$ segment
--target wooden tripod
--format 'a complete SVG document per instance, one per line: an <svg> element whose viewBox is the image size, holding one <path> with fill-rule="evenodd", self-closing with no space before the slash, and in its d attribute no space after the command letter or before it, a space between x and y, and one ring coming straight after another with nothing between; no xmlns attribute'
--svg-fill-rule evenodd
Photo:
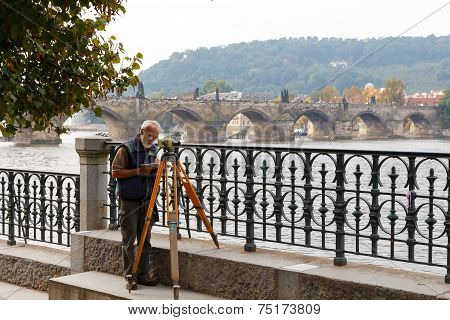
<svg viewBox="0 0 450 320"><path fill-rule="evenodd" d="M136 278L136 274L142 252L144 242L149 228L154 206L155 205L159 186L162 178L166 192L169 190L168 175L169 177L168 165L169 161L172 165L172 184L171 197L166 196L167 219L169 227L171 276L173 287L175 300L179 300L179 274L178 251L177 241L178 227L178 197L177 193L178 185L178 178L193 204L193 205L217 248L219 248L217 236L214 232L212 227L203 209L203 207L180 161L176 159L175 153L166 150L158 169L154 186L146 214L145 224L139 243L137 254L133 266L132 273L132 277L128 277L128 282Z"/></svg>

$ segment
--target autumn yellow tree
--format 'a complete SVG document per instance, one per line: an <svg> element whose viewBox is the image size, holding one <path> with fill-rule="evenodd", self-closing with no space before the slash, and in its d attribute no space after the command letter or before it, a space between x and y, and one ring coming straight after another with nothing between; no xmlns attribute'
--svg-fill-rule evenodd
<svg viewBox="0 0 450 320"><path fill-rule="evenodd" d="M399 79L395 78L392 78L387 80L385 84L385 88L380 95L379 101L382 103L401 105L405 105L405 97L406 87L404 83Z"/></svg>
<svg viewBox="0 0 450 320"><path fill-rule="evenodd" d="M353 87L347 88L343 91L346 98L346 99L349 103L356 104L365 103L366 101L362 95L363 91L362 89L356 86L351 86Z"/></svg>
<svg viewBox="0 0 450 320"><path fill-rule="evenodd" d="M311 96L307 96L304 98L304 102L307 103L312 103L314 102L312 96L310 95Z"/></svg>
<svg viewBox="0 0 450 320"><path fill-rule="evenodd" d="M341 98L339 94L339 92L336 87L332 86L326 86L326 87L319 91L314 92L311 96L312 100L315 102L319 102L336 103L340 102Z"/></svg>
<svg viewBox="0 0 450 320"><path fill-rule="evenodd" d="M364 104L365 103L370 103L372 97L375 97L376 102L377 101L379 96L379 91L374 85L369 83L365 87L362 91L362 96Z"/></svg>

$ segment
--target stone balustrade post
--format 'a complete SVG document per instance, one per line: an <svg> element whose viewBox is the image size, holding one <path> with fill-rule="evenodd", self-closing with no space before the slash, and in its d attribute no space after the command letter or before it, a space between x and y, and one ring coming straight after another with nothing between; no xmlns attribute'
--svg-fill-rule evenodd
<svg viewBox="0 0 450 320"><path fill-rule="evenodd" d="M95 136L93 137L83 137L75 139L75 147L80 159L80 231L85 231L103 229L107 229L106 211L105 203L107 203L108 196L107 192L108 182L108 176L103 172L107 172L109 150L105 142L111 139Z"/></svg>

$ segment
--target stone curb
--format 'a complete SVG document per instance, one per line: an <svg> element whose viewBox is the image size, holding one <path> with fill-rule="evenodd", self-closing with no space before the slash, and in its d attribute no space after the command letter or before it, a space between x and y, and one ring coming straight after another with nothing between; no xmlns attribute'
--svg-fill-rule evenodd
<svg viewBox="0 0 450 320"><path fill-rule="evenodd" d="M9 283L36 290L47 291L48 285L48 281L52 278L71 274L70 268L41 262L25 258L1 254L0 255L0 281Z"/></svg>
<svg viewBox="0 0 450 320"><path fill-rule="evenodd" d="M440 277L364 265L354 265L343 267L335 267L326 259L306 257L298 254L279 252L261 249L254 253L243 252L242 248L232 245L225 245L218 250L214 249L210 242L191 239L182 239L179 246L180 284L183 288L210 295L227 299L410 299L449 299L450 285L446 285ZM87 271L97 271L120 275L122 271L120 235L120 231L97 230L89 233L73 235L80 238L72 243L84 246L72 246L72 250L76 250L83 261L73 273ZM157 252L155 260L163 284L170 285L169 259L168 240L162 235L157 235L156 239L152 239L153 248Z"/></svg>

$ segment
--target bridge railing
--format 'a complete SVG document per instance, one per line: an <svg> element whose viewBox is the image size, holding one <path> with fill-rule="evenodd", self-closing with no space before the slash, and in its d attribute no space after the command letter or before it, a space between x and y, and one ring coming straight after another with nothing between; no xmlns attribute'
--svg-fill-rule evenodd
<svg viewBox="0 0 450 320"><path fill-rule="evenodd" d="M70 246L72 233L80 230L80 200L79 195L80 179L79 175L6 169L0 169L0 234L8 237L8 245L16 245L16 238L37 241L66 246Z"/></svg>
<svg viewBox="0 0 450 320"><path fill-rule="evenodd" d="M450 153L396 152L300 148L278 148L243 146L184 144L177 152L197 192L210 221L217 233L222 236L242 239L246 251L255 251L258 242L298 246L334 252L334 265L346 265L346 253L445 268L446 272L445 281L450 284ZM202 223L186 194L180 192L180 228L195 232L203 232ZM108 186L109 198L109 228L117 228L117 212L116 180L110 177ZM166 227L165 208L166 189L161 185L158 201L159 210L162 214L161 225ZM110 161L114 156L117 144L110 143Z"/></svg>

